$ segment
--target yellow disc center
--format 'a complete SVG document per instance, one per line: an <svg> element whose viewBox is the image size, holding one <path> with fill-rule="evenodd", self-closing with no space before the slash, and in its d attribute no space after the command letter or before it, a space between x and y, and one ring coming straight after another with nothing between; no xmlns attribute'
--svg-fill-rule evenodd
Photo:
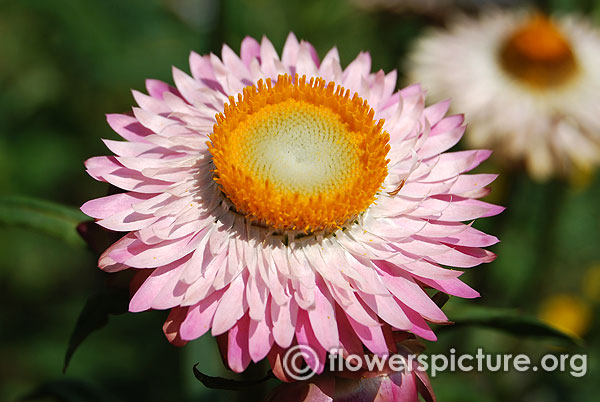
<svg viewBox="0 0 600 402"><path fill-rule="evenodd" d="M373 110L357 95L350 97L349 91L320 79L293 79L287 75L280 75L275 85L269 80L245 88L236 101L232 96L222 115L217 115L217 122L210 137L209 147L215 166L215 179L236 210L254 222L280 230L297 230L309 233L338 228L352 220L373 203L387 173L388 134L382 131L383 120L375 121Z"/></svg>
<svg viewBox="0 0 600 402"><path fill-rule="evenodd" d="M561 85L567 82L577 72L577 63L570 44L558 27L548 17L541 15L535 15L523 25L517 29L507 38L500 51L500 62L505 70L519 80L536 88L544 89Z"/></svg>
<svg viewBox="0 0 600 402"><path fill-rule="evenodd" d="M258 180L264 182L268 181L281 192L289 194L299 193L313 196L334 191L343 182L354 179L353 174L360 173L352 169L357 164L359 156L354 142L355 138L337 114L328 108L293 99L289 99L274 105L268 105L248 117L247 121L234 130L233 136L240 136L235 145L242 148L234 151L240 154L240 166Z"/></svg>

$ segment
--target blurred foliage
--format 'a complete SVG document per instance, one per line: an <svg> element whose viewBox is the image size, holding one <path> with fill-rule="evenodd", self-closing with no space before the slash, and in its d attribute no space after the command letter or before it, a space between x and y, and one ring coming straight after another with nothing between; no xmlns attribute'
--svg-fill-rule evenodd
<svg viewBox="0 0 600 402"><path fill-rule="evenodd" d="M449 320L454 322L454 325L445 326L439 329L439 334L445 330L452 330L466 326L473 326L491 328L499 330L517 337L550 338L564 343L571 346L580 344L578 339L547 324L532 316L529 316L513 309L501 308L496 308L481 306L467 306L454 304L445 310Z"/></svg>
<svg viewBox="0 0 600 402"><path fill-rule="evenodd" d="M70 244L83 246L85 243L76 230L78 223L89 218L78 210L50 202L24 197L4 196L0 196L0 225L7 226L17 226L29 228L40 232L55 236Z"/></svg>
<svg viewBox="0 0 600 402"><path fill-rule="evenodd" d="M88 299L83 309L78 318L74 329L71 335L64 359L63 372L66 372L71 359L75 351L84 340L93 332L103 327L108 324L110 315L124 314L128 311L129 293L126 289L110 288L92 295Z"/></svg>
<svg viewBox="0 0 600 402"><path fill-rule="evenodd" d="M159 311L112 316L108 325L90 335L74 355L66 375L61 374L65 350L79 314L89 296L122 279L119 275L106 275L96 270L96 254L80 246L74 228L79 212L72 212L85 201L106 194L109 188L87 177L82 162L88 157L108 153L99 138L118 139L105 123L103 114L130 110L133 101L128 89L143 89L146 77L169 81L171 65L187 70L188 51L219 53L223 42L237 50L243 37L268 35L279 51L289 31L313 43L321 57L332 46L337 46L345 65L361 50L371 51L374 69L399 69L402 77L403 55L413 40L427 25L440 22L422 16L362 11L349 1L203 0L0 0L0 253L0 297L1 309L0 354L0 400L95 401L215 401L244 400L261 394L272 382L241 394L209 390L196 381L191 366L200 361L199 369L206 375L232 377L223 367L213 338L206 336L179 349L167 343L160 329L167 313ZM449 300L448 310L464 304L515 309L534 316L544 300L557 293L584 294L583 299L597 315L598 291L586 278L597 278L600 219L600 180L595 173L581 186L557 181L539 185L522 176L505 174L494 184L490 200L509 207L501 216L476 222L476 226L498 236L503 242L492 248L500 257L493 263L468 271L463 277L483 295L480 300ZM498 353L528 353L533 357L557 350L590 354L588 376L578 379L563 373L442 373L432 381L440 402L525 400L535 402L570 401L597 401L600 351L600 329L596 314L583 338L585 346L566 346L551 339L509 335L492 329L459 327L440 332L440 341L428 344L429 352L474 352L479 347ZM537 5L552 11L578 11L600 23L600 3L590 0L545 0ZM251 367L246 379L260 378L268 369L264 364ZM16 195L46 199L53 203L17 200ZM20 221L22 212L36 217L36 223ZM493 172L499 169L488 161L479 170ZM72 211L54 205L72 205Z"/></svg>

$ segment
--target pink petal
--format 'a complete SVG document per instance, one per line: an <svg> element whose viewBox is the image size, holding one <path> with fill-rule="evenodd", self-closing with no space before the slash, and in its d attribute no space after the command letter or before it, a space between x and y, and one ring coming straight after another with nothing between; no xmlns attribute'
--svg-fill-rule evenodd
<svg viewBox="0 0 600 402"><path fill-rule="evenodd" d="M145 137L153 133L152 131L142 126L134 117L121 114L107 114L106 117L108 123L113 130L126 140L134 142L145 142Z"/></svg>
<svg viewBox="0 0 600 402"><path fill-rule="evenodd" d="M180 327L182 322L185 318L187 313L187 307L183 308L179 307L171 310L163 326L163 331L166 337L169 342L176 346L184 346L187 342L181 339L179 332Z"/></svg>
<svg viewBox="0 0 600 402"><path fill-rule="evenodd" d="M449 193L457 194L459 195L463 193L469 192L480 189L488 185L494 181L498 176L497 174L464 174L459 176L456 181L452 187L449 191Z"/></svg>
<svg viewBox="0 0 600 402"><path fill-rule="evenodd" d="M260 55L260 44L253 38L247 36L242 40L240 54L241 59L244 64L249 67L251 62L254 58L258 58Z"/></svg>
<svg viewBox="0 0 600 402"><path fill-rule="evenodd" d="M460 271L441 268L440 266L432 262L425 260L423 260L421 256L412 256L412 261L407 262L400 257L402 256L396 256L388 260L388 262L396 266L398 269L402 269L414 275L416 275L431 278L451 278L460 276L463 273Z"/></svg>
<svg viewBox="0 0 600 402"><path fill-rule="evenodd" d="M424 109L424 114L431 126L435 125L445 116L448 111L450 104L450 100L444 100L428 107Z"/></svg>
<svg viewBox="0 0 600 402"><path fill-rule="evenodd" d="M411 402L418 402L419 400L417 389L417 385L415 379L415 375L411 372L401 372L392 374L382 382L379 394L383 395L385 391L391 397L388 399L383 400Z"/></svg>
<svg viewBox="0 0 600 402"><path fill-rule="evenodd" d="M495 236L489 235L474 228L468 226L465 230L459 233L445 237L441 237L436 240L438 240L448 244L461 246L476 247L487 247L495 244L499 242L499 241Z"/></svg>
<svg viewBox="0 0 600 402"><path fill-rule="evenodd" d="M443 133L435 136L433 135L435 128L431 131L430 137L427 140L424 145L419 148L418 155L423 159L435 156L447 150L457 144L460 139L461 139L466 127L462 126L463 127L458 127ZM444 120L443 121L437 124L442 124Z"/></svg>
<svg viewBox="0 0 600 402"><path fill-rule="evenodd" d="M464 298L473 298L480 297L480 294L464 283L457 278L443 278L435 279L420 277L416 277L419 281L433 288L448 294Z"/></svg>
<svg viewBox="0 0 600 402"><path fill-rule="evenodd" d="M171 112L170 108L161 100L151 96L146 95L133 89L132 93L137 104L142 108L158 114L162 113L167 114Z"/></svg>
<svg viewBox="0 0 600 402"><path fill-rule="evenodd" d="M117 161L115 157L94 157L87 160L85 163L88 173L97 180L104 181L126 190L135 192L151 194L163 192L171 183L165 181L148 178L144 176L139 172L124 167Z"/></svg>
<svg viewBox="0 0 600 402"><path fill-rule="evenodd" d="M294 299L290 299L288 303L280 306L275 303L271 302L271 315L273 323L273 335L276 342L280 347L285 348L289 347L293 339L297 322L298 307Z"/></svg>
<svg viewBox="0 0 600 402"><path fill-rule="evenodd" d="M435 334L427 324L421 315L417 312L413 310L398 300L397 299L398 304L399 304L406 315L412 323L412 327L410 328L410 332L427 340L434 341L438 340Z"/></svg>
<svg viewBox="0 0 600 402"><path fill-rule="evenodd" d="M339 337L335 314L334 303L329 292L323 290L321 286L317 286L315 289L315 304L313 309L308 310L308 316L311 327L317 339L324 349L328 350L340 347L339 346Z"/></svg>
<svg viewBox="0 0 600 402"><path fill-rule="evenodd" d="M201 94L201 86L198 81L197 81L177 68L173 67L172 70L173 78L178 90L186 101L193 105L202 104L205 98ZM141 122L145 126L152 129L156 132L160 132L162 125L167 124L166 120L163 122L157 122L152 125Z"/></svg>
<svg viewBox="0 0 600 402"><path fill-rule="evenodd" d="M120 262L111 257L112 254L116 253L118 258L122 258L125 259L133 256L135 252L140 252L145 246L144 244L140 243L134 233L128 233L104 251L100 257L98 263L99 269L104 269Z"/></svg>
<svg viewBox="0 0 600 402"><path fill-rule="evenodd" d="M496 257L496 255L490 251L478 248L454 246L447 252L440 255L432 256L430 259L440 264L463 268L470 268L478 265L482 263L487 263L493 261Z"/></svg>
<svg viewBox="0 0 600 402"><path fill-rule="evenodd" d="M309 78L318 75L318 60L316 63L313 56L317 54L315 53L314 49L308 42L302 41L300 44L296 65L296 70L297 74L301 77L305 75Z"/></svg>
<svg viewBox="0 0 600 402"><path fill-rule="evenodd" d="M250 316L253 320L263 320L265 315L265 311L268 292L268 288L259 276L254 277L250 275L246 288L246 297L249 306Z"/></svg>
<svg viewBox="0 0 600 402"><path fill-rule="evenodd" d="M380 325L379 321L375 313L372 312L369 308L364 306L358 299L354 291L346 292L343 300L339 294L339 290L336 292L334 287L331 288L335 291L331 292L339 305L343 306L345 314L351 317L359 323L366 326L376 326ZM344 301L348 298L349 302Z"/></svg>
<svg viewBox="0 0 600 402"><path fill-rule="evenodd" d="M228 45L223 45L222 50L222 59L223 63L228 70L229 74L241 81L245 80L248 85L252 84L252 83L249 77L249 71L247 67L232 49Z"/></svg>
<svg viewBox="0 0 600 402"><path fill-rule="evenodd" d="M250 320L249 333L249 353L252 361L257 362L261 361L270 351L274 341L272 333L270 313L270 308L267 308L267 316L262 321Z"/></svg>
<svg viewBox="0 0 600 402"><path fill-rule="evenodd" d="M81 210L88 216L98 219L105 219L117 213L130 209L133 204L150 199L153 195L133 193L120 193L91 200L82 205Z"/></svg>
<svg viewBox="0 0 600 402"><path fill-rule="evenodd" d="M294 75L295 71L292 71L292 67L296 67L295 66L297 59L300 46L298 41L295 35L291 31L287 38L283 48L281 61Z"/></svg>
<svg viewBox="0 0 600 402"><path fill-rule="evenodd" d="M228 331L228 337L227 358L228 364L231 370L237 373L243 372L247 367L250 362L250 358L248 345L249 329L249 315L245 315Z"/></svg>
<svg viewBox="0 0 600 402"><path fill-rule="evenodd" d="M447 318L440 308L436 305L417 283L412 280L411 276L402 272L401 270L396 270L393 273L389 272L389 266L382 266L381 273L384 279L384 282L390 291L390 293L403 302L408 306L429 320L436 322L446 322Z"/></svg>
<svg viewBox="0 0 600 402"><path fill-rule="evenodd" d="M124 263L136 268L150 268L157 267L168 264L181 258L192 252L195 248L198 242L194 233L185 237L179 239L166 241L149 246L144 244L138 240L128 247L128 253L122 255L114 251L110 255L115 261Z"/></svg>
<svg viewBox="0 0 600 402"><path fill-rule="evenodd" d="M241 274L229 285L220 301L214 316L212 331L213 336L221 335L230 329L244 314L247 310L247 304L244 295L244 290L245 282Z"/></svg>
<svg viewBox="0 0 600 402"><path fill-rule="evenodd" d="M365 52L361 52L348 66L344 71L343 83L342 84L345 88L349 89L353 92L359 91L362 78L368 76L371 70L371 59L369 54Z"/></svg>
<svg viewBox="0 0 600 402"><path fill-rule="evenodd" d="M263 37L261 43L260 55L261 63L261 69L268 78L276 79L279 72L277 67L279 63L279 56L274 47L272 43L265 37Z"/></svg>
<svg viewBox="0 0 600 402"><path fill-rule="evenodd" d="M339 81L342 76L342 70L340 65L340 61L339 54L337 48L333 47L326 55L323 60L319 68L319 75L327 81Z"/></svg>
<svg viewBox="0 0 600 402"><path fill-rule="evenodd" d="M303 357L308 366L315 372L319 374L324 370L327 350L321 346L314 333L310 324L306 310L299 310L296 329L296 338L299 345L307 346L309 347L300 349Z"/></svg>
<svg viewBox="0 0 600 402"><path fill-rule="evenodd" d="M391 295L371 295L358 292L362 300L383 320L395 328L406 330L410 329L412 325L408 318Z"/></svg>
<svg viewBox="0 0 600 402"><path fill-rule="evenodd" d="M354 330L348 321L344 312L339 305L336 308L336 319L338 327L340 346L349 354L355 354L360 355L363 351L363 347L361 342Z"/></svg>
<svg viewBox="0 0 600 402"><path fill-rule="evenodd" d="M167 92L171 93L177 96L181 96L177 89L168 84L158 80L150 79L146 79L146 87L149 94L153 97L162 101L163 97L163 93Z"/></svg>
<svg viewBox="0 0 600 402"><path fill-rule="evenodd" d="M354 320L350 315L346 315L351 326L358 337L365 346L373 353L380 356L389 356L389 349L384 335L381 326L373 326L371 327L363 325Z"/></svg>
<svg viewBox="0 0 600 402"><path fill-rule="evenodd" d="M144 142L115 141L102 139L102 140L109 150L118 156L127 156L134 157L143 156L147 158L165 158L166 156L175 155L170 149L163 148L151 143Z"/></svg>
<svg viewBox="0 0 600 402"><path fill-rule="evenodd" d="M185 340L190 340L197 339L208 331L211 327L213 318L224 291L223 289L212 293L195 305L189 307L189 311L185 319L181 325L181 337Z"/></svg>
<svg viewBox="0 0 600 402"><path fill-rule="evenodd" d="M221 93L225 93L224 89L218 81L214 72L212 64L210 60L210 56L201 56L194 52L190 52L189 62L191 71L193 78L205 87L212 89Z"/></svg>
<svg viewBox="0 0 600 402"><path fill-rule="evenodd" d="M99 225L107 229L115 231L133 231L148 227L158 219L158 218L153 215L148 215L140 214L131 210L125 210L104 219L97 221Z"/></svg>
<svg viewBox="0 0 600 402"><path fill-rule="evenodd" d="M178 275L174 275L163 287L157 294L152 303L152 308L161 310L164 309L172 308L181 304L186 291L189 286L180 280L181 276L181 271Z"/></svg>
<svg viewBox="0 0 600 402"><path fill-rule="evenodd" d="M185 261L176 261L174 263L160 267L152 271L152 272L136 292L132 298L129 305L129 311L136 312L147 310L151 308L153 300L160 291L171 278L172 277L180 274L180 268Z"/></svg>

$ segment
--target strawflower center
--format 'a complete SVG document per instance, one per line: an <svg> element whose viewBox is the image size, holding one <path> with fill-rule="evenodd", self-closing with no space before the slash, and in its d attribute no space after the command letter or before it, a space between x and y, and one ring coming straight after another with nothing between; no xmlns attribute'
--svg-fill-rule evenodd
<svg viewBox="0 0 600 402"><path fill-rule="evenodd" d="M350 91L320 78L302 78L280 75L274 85L270 79L245 88L238 98L230 97L223 113L219 114L208 144L215 167L214 177L235 210L257 224L280 230L294 230L309 233L335 230L352 221L373 203L387 174L389 135L382 130L383 120L374 121L374 110L356 94L350 97Z"/></svg>
<svg viewBox="0 0 600 402"><path fill-rule="evenodd" d="M549 18L543 15L536 15L512 33L507 39L501 49L499 56L502 67L510 74L519 80L536 88L541 89L552 88L566 83L577 73L577 63L569 41Z"/></svg>

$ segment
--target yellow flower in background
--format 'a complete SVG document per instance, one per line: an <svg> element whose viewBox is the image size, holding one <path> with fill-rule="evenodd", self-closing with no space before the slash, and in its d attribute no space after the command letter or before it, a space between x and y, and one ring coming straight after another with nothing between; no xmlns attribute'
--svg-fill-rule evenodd
<svg viewBox="0 0 600 402"><path fill-rule="evenodd" d="M589 300L596 303L600 302L600 263L595 265L588 269L584 275L582 282L582 288L584 296Z"/></svg>
<svg viewBox="0 0 600 402"><path fill-rule="evenodd" d="M571 188L577 192L586 190L592 185L595 178L595 171L590 167L579 167L571 171L569 177L569 183Z"/></svg>
<svg viewBox="0 0 600 402"><path fill-rule="evenodd" d="M541 320L558 329L566 333L580 337L586 333L591 323L592 315L590 306L583 300L573 295L567 294L555 294L545 299L542 303L538 315Z"/></svg>

